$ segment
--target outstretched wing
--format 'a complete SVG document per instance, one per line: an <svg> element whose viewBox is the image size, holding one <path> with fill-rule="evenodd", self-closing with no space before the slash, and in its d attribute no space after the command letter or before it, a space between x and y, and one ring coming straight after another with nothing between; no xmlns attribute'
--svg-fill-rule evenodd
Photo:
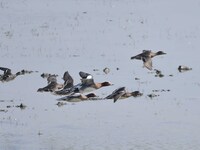
<svg viewBox="0 0 200 150"><path fill-rule="evenodd" d="M149 54L152 52L149 50L143 50L143 52L137 55L131 57L131 59L135 59L142 60L143 57L149 57Z"/></svg>
<svg viewBox="0 0 200 150"><path fill-rule="evenodd" d="M91 74L84 72L80 71L79 74L82 79L93 79L93 76Z"/></svg>
<svg viewBox="0 0 200 150"><path fill-rule="evenodd" d="M62 97L56 100L61 101L70 101L74 99L78 98L82 95L79 93L71 93L71 94L64 97Z"/></svg>
<svg viewBox="0 0 200 150"><path fill-rule="evenodd" d="M4 71L4 74L9 75L11 75L11 69L3 67L0 67L0 70Z"/></svg>
<svg viewBox="0 0 200 150"><path fill-rule="evenodd" d="M106 97L104 98L107 99L114 99L114 103L115 102L124 94L125 94L125 87L121 87L115 90L109 95Z"/></svg>
<svg viewBox="0 0 200 150"><path fill-rule="evenodd" d="M114 104L121 96L125 94L125 91L122 91L120 92L116 95L114 97L114 102L113 100Z"/></svg>
<svg viewBox="0 0 200 150"><path fill-rule="evenodd" d="M46 86L42 88L40 88L36 91L41 92L52 92L56 86L57 83L56 82L52 82Z"/></svg>
<svg viewBox="0 0 200 150"><path fill-rule="evenodd" d="M67 72L69 71L66 71L63 76L63 80L66 82L64 82L65 88L64 86L65 90L67 88L71 88L73 85L74 80L73 79L69 73Z"/></svg>
<svg viewBox="0 0 200 150"><path fill-rule="evenodd" d="M152 70L152 59L149 57L142 57L142 59L144 66L145 67L150 70Z"/></svg>

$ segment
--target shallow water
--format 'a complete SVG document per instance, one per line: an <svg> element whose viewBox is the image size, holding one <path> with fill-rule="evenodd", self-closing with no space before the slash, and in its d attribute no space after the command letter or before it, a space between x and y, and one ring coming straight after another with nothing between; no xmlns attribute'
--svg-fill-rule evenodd
<svg viewBox="0 0 200 150"><path fill-rule="evenodd" d="M177 0L172 2L144 0L127 0L123 2L114 0L104 1L66 1L62 0L56 1L47 0L41 1L20 0L14 2L10 0L0 0L0 7L0 66L11 68L14 73L23 69L37 71L33 73L17 77L14 81L0 83L0 139L0 149L10 150L15 149L88 149L104 150L111 149L136 149L141 150L150 149L174 149L178 150L199 149L200 145L200 124L199 117L200 113L199 106L200 102L199 91L200 85L199 78L200 68L198 64L199 56L200 22L198 18L200 4L200 0L184 1ZM69 103L61 107L56 106L58 96L47 93L37 93L37 89L46 85L46 80L39 77L43 72L59 74L58 81L62 83L62 75L67 69L77 83L81 82L78 71L84 71L92 74L96 82L108 81L113 82L113 86L100 89L94 92L100 97L104 97L120 86L126 86L129 91L139 90L143 93L142 97L120 100L115 103L111 100L93 101L87 101L76 103ZM164 74L163 78L155 77L155 74L142 67L142 61L130 60L131 56L140 53L143 49L162 50L168 54L153 59L153 66ZM185 65L192 67L191 71L180 73L177 69L179 65ZM110 73L106 75L102 70L106 67L110 68ZM147 95L152 93L160 95L151 99ZM26 108L22 110L15 106L25 104Z"/></svg>

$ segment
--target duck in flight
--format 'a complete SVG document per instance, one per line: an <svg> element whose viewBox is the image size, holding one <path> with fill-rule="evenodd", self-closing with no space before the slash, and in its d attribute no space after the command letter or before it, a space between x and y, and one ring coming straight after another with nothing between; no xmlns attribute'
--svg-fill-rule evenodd
<svg viewBox="0 0 200 150"><path fill-rule="evenodd" d="M47 78L47 81L48 85L42 88L40 88L39 87L38 92L44 92L44 91L46 92L51 91L49 92L54 92L54 93L58 91L59 92L60 90L69 88L73 87L73 83L74 81L72 77L71 76L68 71L66 71L63 76L62 78L64 81L64 83L63 84L59 84L57 83L57 79L56 79L58 75L54 74L44 73L41 75L41 77L46 78Z"/></svg>
<svg viewBox="0 0 200 150"><path fill-rule="evenodd" d="M159 55L163 55L167 53L162 52L164 51L153 52L150 50L143 50L143 52L135 56L132 56L131 59L135 59L142 60L144 65L144 67L145 67L150 70L152 70L152 58Z"/></svg>
<svg viewBox="0 0 200 150"><path fill-rule="evenodd" d="M81 83L78 84L72 87L60 90L61 91L55 91L55 94L60 95L66 95L70 94L75 91L79 91L77 92L82 93L91 92L92 91L103 87L112 85L111 83L106 81L107 82L103 82L99 83L94 82L93 76L91 74L81 71L80 70L79 74L81 78Z"/></svg>
<svg viewBox="0 0 200 150"><path fill-rule="evenodd" d="M71 93L71 94L61 98L57 99L59 101L63 101L74 102L78 102L88 100L91 98L97 97L94 93L90 93L86 95L85 95L81 93L78 93L74 92L76 93Z"/></svg>
<svg viewBox="0 0 200 150"><path fill-rule="evenodd" d="M104 98L107 99L114 99L114 103L119 99L124 99L132 96L135 97L142 96L143 94L138 91L130 92L127 91L125 87L122 87L118 88L111 93L111 94Z"/></svg>
<svg viewBox="0 0 200 150"><path fill-rule="evenodd" d="M29 74L33 72L34 71L22 70L14 74L12 73L11 69L3 67L0 67L0 71L1 69L4 73L0 75L0 81L5 82L7 82L13 80L18 76L20 75Z"/></svg>
<svg viewBox="0 0 200 150"><path fill-rule="evenodd" d="M39 92L53 92L62 88L63 88L63 84L58 84L57 81L56 77L58 76L55 75L50 75L47 79L47 81L48 85L42 88L40 88L36 91Z"/></svg>
<svg viewBox="0 0 200 150"><path fill-rule="evenodd" d="M91 74L81 71L80 70L79 74L81 78L81 84L80 84L78 89L80 93L89 92L94 90L99 89L103 87L109 86L113 85L111 83L106 81L104 82L94 82L93 76Z"/></svg>

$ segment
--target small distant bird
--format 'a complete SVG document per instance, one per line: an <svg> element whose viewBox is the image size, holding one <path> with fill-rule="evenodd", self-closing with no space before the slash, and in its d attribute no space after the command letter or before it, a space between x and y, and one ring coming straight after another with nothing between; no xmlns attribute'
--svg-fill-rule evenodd
<svg viewBox="0 0 200 150"><path fill-rule="evenodd" d="M180 65L178 68L179 72L182 72L192 70L192 68L186 66Z"/></svg>
<svg viewBox="0 0 200 150"><path fill-rule="evenodd" d="M41 76L43 78L48 78L48 77L53 75L57 77L59 75L47 73L42 73Z"/></svg>
<svg viewBox="0 0 200 150"><path fill-rule="evenodd" d="M87 80L92 79L93 79L93 76L91 74L81 71L80 70L79 74L82 79L89 79Z"/></svg>
<svg viewBox="0 0 200 150"><path fill-rule="evenodd" d="M73 93L71 94L61 98L57 99L59 101L63 101L74 102L78 102L86 100L88 100L93 97L97 97L94 93L90 93L86 95L79 93Z"/></svg>
<svg viewBox="0 0 200 150"><path fill-rule="evenodd" d="M1 69L4 73L1 75L0 76L1 81L9 81L14 79L17 75L18 74L13 74L11 73L11 69L2 67L0 67L0 71Z"/></svg>
<svg viewBox="0 0 200 150"><path fill-rule="evenodd" d="M106 67L106 68L103 69L103 71L106 75L107 74L110 72L110 69Z"/></svg>
<svg viewBox="0 0 200 150"><path fill-rule="evenodd" d="M107 99L114 99L114 103L119 99L123 99L127 98L131 96L135 97L139 96L143 96L141 95L143 94L138 91L130 92L126 91L125 87L121 87L115 90L109 95L106 97L104 98Z"/></svg>
<svg viewBox="0 0 200 150"><path fill-rule="evenodd" d="M135 59L142 60L144 65L144 67L145 67L150 70L152 70L152 59L153 57L158 55L162 55L167 54L162 51L154 52L153 52L150 50L143 50L143 52L135 56L131 57L131 59Z"/></svg>
<svg viewBox="0 0 200 150"><path fill-rule="evenodd" d="M3 67L0 67L0 71L1 69L4 73L0 75L0 81L4 82L5 80L7 82L13 80L18 76L20 75L29 74L33 72L33 71L22 70L14 74L11 72L11 69Z"/></svg>

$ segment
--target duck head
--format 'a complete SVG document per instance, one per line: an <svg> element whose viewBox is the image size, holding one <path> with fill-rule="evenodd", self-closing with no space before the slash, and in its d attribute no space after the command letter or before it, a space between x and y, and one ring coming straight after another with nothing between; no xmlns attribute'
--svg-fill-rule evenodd
<svg viewBox="0 0 200 150"><path fill-rule="evenodd" d="M102 82L101 84L102 88L104 86L109 86L114 85L112 83L108 82Z"/></svg>
<svg viewBox="0 0 200 150"><path fill-rule="evenodd" d="M86 95L87 97L88 98L97 97L94 93L90 93Z"/></svg>
<svg viewBox="0 0 200 150"><path fill-rule="evenodd" d="M143 94L138 91L133 91L135 92L131 92L131 95L134 97L142 96Z"/></svg>
<svg viewBox="0 0 200 150"><path fill-rule="evenodd" d="M162 55L167 54L162 51L159 51L155 54L158 55Z"/></svg>

